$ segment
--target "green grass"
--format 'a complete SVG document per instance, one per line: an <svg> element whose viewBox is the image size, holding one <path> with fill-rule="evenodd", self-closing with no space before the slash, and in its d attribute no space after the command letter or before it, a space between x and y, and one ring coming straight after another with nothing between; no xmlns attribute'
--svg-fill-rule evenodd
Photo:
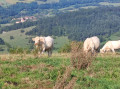
<svg viewBox="0 0 120 89"><path fill-rule="evenodd" d="M0 35L0 36L5 42L9 43L12 47L16 47L29 48L28 42L29 40L29 36L25 35L25 33L26 32L32 30L32 28L34 28L34 25L33 27L25 28L26 29L20 29L7 32ZM10 36L13 36L14 38L15 39L10 39ZM26 31L24 33L21 33L21 30L22 30Z"/></svg>
<svg viewBox="0 0 120 89"><path fill-rule="evenodd" d="M42 87L37 85L41 84L39 83L41 82L44 87L44 88L49 87L46 89L52 89L54 83L58 76L58 71L62 73L64 70L63 66L71 65L70 64L70 62L68 58L61 58L55 57L49 58L45 57L43 58L29 58L25 60L21 59L21 58L14 61L7 60L5 61L0 60L0 65L1 63L0 70L1 70L0 73L1 74L0 78L0 82L1 88L5 88L9 89L8 88L12 89L29 88L33 88L31 89L39 87ZM45 86L45 85L47 81L50 82L51 85Z"/></svg>
<svg viewBox="0 0 120 89"><path fill-rule="evenodd" d="M69 41L68 37L64 36L60 36L62 37L55 37L55 42L54 40L55 46L53 46L57 49L61 48L63 45L64 47L64 45L69 43Z"/></svg>
<svg viewBox="0 0 120 89"><path fill-rule="evenodd" d="M120 71L119 66L120 68L120 59L119 57L115 57L109 56L111 57L97 57L97 58L88 69L89 70L82 70L82 72L78 75L81 75L77 77L79 77L77 83L75 87L77 88L75 89L81 89L82 86L82 89L89 89L87 88L92 89L119 89L120 87L120 76L119 78Z"/></svg>
<svg viewBox="0 0 120 89"><path fill-rule="evenodd" d="M110 39L113 40L119 40L120 38L120 31L119 31L115 33L110 36Z"/></svg>
<svg viewBox="0 0 120 89"><path fill-rule="evenodd" d="M30 42L29 44L29 39L31 39L31 37L36 37L34 36L25 35L26 32L31 30L36 26L31 26L33 27L29 27L24 29L12 30L14 31L9 31L0 35L0 39L1 38L12 47L13 47L17 48L15 47L20 48L30 48L31 44ZM65 36L60 36L62 37L54 37L54 44L55 42L54 47L56 52L60 47L64 46L64 45L69 43L69 39ZM5 52L7 52L6 48L8 47L6 46L4 46L5 50ZM10 36L13 36L14 38L15 39L10 39ZM24 30L24 33L21 33L21 30ZM0 47L3 47L1 44Z"/></svg>
<svg viewBox="0 0 120 89"><path fill-rule="evenodd" d="M113 34L110 35L112 36L106 37L108 36L103 36L103 38L107 41L102 42L101 41L101 46L102 46L108 41L113 40L120 40L120 31L117 32ZM101 48L101 47L100 46L100 48Z"/></svg>
<svg viewBox="0 0 120 89"><path fill-rule="evenodd" d="M6 5L16 4L18 2L30 3L36 1L40 4L51 3L55 2L59 2L59 0L48 0L45 2L40 1L38 0L39 1L35 0L0 0L0 3L2 3L2 6L8 6Z"/></svg>
<svg viewBox="0 0 120 89"><path fill-rule="evenodd" d="M120 6L120 3L115 3L103 2L98 3L101 5L110 6L108 5L116 6Z"/></svg>
<svg viewBox="0 0 120 89"><path fill-rule="evenodd" d="M67 58L67 54L63 55L59 54L53 54L53 57L47 58L49 57L43 56L41 58L27 57L24 60L23 57L19 57L22 55L10 55L5 57L1 56L0 65L0 87L3 89L18 89L25 88L23 89L35 88L39 88L43 87L45 89L53 89L53 87L59 75L64 73L65 69L65 67L70 66L71 66L70 59L70 54ZM115 55L111 55L109 54L105 56L101 55L100 55L94 60L89 68L82 70L72 69L71 75L71 79L73 76L78 78L75 84L74 85L74 89L119 89L120 87L120 64L120 56L119 54ZM14 57L14 61L13 59Z"/></svg>

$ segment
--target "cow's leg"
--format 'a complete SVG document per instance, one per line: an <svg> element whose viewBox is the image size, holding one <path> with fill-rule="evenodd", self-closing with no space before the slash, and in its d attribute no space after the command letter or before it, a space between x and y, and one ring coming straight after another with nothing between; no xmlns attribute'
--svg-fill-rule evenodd
<svg viewBox="0 0 120 89"><path fill-rule="evenodd" d="M42 55L45 51L45 47L43 47L42 51Z"/></svg>
<svg viewBox="0 0 120 89"><path fill-rule="evenodd" d="M52 49L50 49L50 57L52 54Z"/></svg>
<svg viewBox="0 0 120 89"><path fill-rule="evenodd" d="M95 51L93 47L91 50L93 55Z"/></svg>
<svg viewBox="0 0 120 89"><path fill-rule="evenodd" d="M48 58L50 55L50 51L48 49Z"/></svg>
<svg viewBox="0 0 120 89"><path fill-rule="evenodd" d="M41 55L41 50L39 48L38 53L38 57L42 56Z"/></svg>
<svg viewBox="0 0 120 89"><path fill-rule="evenodd" d="M52 50L50 48L48 51L48 57L51 57L52 53Z"/></svg>
<svg viewBox="0 0 120 89"><path fill-rule="evenodd" d="M114 48L113 47L112 49L111 49L114 54L115 52Z"/></svg>

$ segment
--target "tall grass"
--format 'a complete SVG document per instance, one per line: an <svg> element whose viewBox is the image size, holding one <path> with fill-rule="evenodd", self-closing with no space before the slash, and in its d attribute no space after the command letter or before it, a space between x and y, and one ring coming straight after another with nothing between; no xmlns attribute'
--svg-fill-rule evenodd
<svg viewBox="0 0 120 89"><path fill-rule="evenodd" d="M95 54L93 54L90 52L89 52L86 54L83 50L83 43L81 42L72 42L71 45L71 62L73 66L74 67L78 69L83 69L88 67L95 58Z"/></svg>

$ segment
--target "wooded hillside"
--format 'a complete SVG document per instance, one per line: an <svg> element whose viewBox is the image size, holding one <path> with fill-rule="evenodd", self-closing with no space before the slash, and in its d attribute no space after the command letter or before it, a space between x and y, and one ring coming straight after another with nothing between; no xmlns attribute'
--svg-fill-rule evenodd
<svg viewBox="0 0 120 89"><path fill-rule="evenodd" d="M91 9L81 9L80 11L67 13L65 14L59 14L58 16L51 18L44 19L40 21L39 22L37 26L31 31L26 34L29 35L46 35L44 36L51 35L56 35L58 36L67 35L69 39L74 40L83 40L88 37L96 35L100 37L102 41L103 40L105 39L101 36L105 36L108 37L112 34L120 30L120 7L114 7L116 8L110 7L99 7L101 8Z"/></svg>

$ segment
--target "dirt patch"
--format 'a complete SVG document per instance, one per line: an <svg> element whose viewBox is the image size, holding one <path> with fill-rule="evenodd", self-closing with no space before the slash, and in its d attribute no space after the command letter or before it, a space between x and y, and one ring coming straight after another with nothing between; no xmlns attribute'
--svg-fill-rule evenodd
<svg viewBox="0 0 120 89"><path fill-rule="evenodd" d="M9 81L5 81L5 85L6 84L12 85L11 84L15 86L18 86L18 83L16 82Z"/></svg>
<svg viewBox="0 0 120 89"><path fill-rule="evenodd" d="M36 87L32 89L53 89L52 86L53 86L53 82L48 80L42 81L39 80L35 82L36 86Z"/></svg>
<svg viewBox="0 0 120 89"><path fill-rule="evenodd" d="M21 79L23 84L31 84L31 82L29 78L30 77L26 77Z"/></svg>
<svg viewBox="0 0 120 89"><path fill-rule="evenodd" d="M70 67L66 67L66 70L62 76L58 76L57 81L56 79L55 87L54 85L53 89L64 89L65 87L68 83L69 78L71 77L71 73L72 69Z"/></svg>
<svg viewBox="0 0 120 89"><path fill-rule="evenodd" d="M78 78L74 77L70 80L72 81L68 81L70 82L63 88L66 89L73 89L75 83L77 79Z"/></svg>

